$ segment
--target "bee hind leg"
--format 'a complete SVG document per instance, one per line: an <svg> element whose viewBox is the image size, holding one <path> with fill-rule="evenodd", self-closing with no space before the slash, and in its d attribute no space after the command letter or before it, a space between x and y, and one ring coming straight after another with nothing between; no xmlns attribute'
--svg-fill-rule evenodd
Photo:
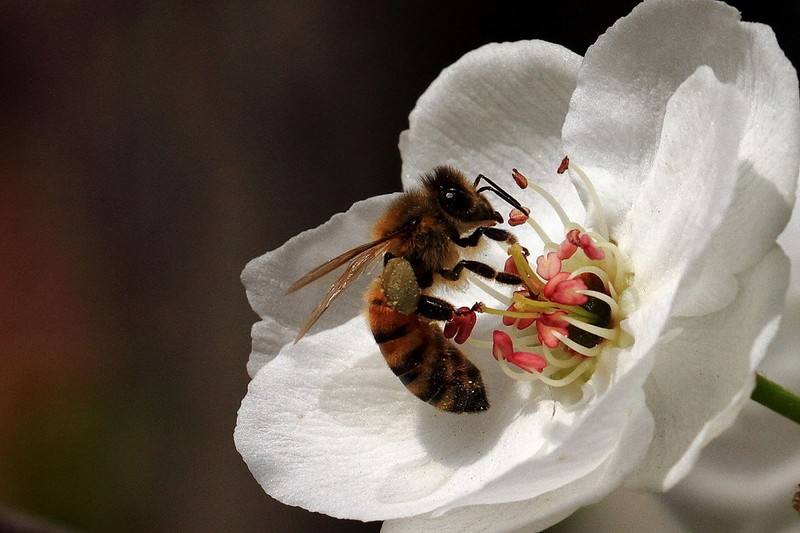
<svg viewBox="0 0 800 533"><path fill-rule="evenodd" d="M444 321L450 321L457 314L457 309L451 304L443 299L424 294L419 296L416 313L431 320Z"/></svg>

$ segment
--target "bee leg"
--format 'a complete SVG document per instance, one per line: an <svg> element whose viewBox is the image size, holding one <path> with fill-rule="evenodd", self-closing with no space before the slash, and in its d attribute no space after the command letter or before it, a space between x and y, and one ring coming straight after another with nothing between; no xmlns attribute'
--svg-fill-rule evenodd
<svg viewBox="0 0 800 533"><path fill-rule="evenodd" d="M396 257L390 252L388 252L384 254L383 261L383 266L386 267L386 266L390 260Z"/></svg>
<svg viewBox="0 0 800 533"><path fill-rule="evenodd" d="M500 242L506 242L509 244L515 244L517 241L516 237L508 231L492 227L478 227L474 232L466 237L462 237L457 234L451 235L451 240L460 247L472 247L477 246L483 235L492 240Z"/></svg>
<svg viewBox="0 0 800 533"><path fill-rule="evenodd" d="M438 272L442 277L451 281L455 281L459 279L462 271L466 269L480 276L497 281L497 282L512 285L519 285L523 283L522 279L517 275L505 272L498 272L493 268L487 264L476 261L468 260L461 260L451 269L443 269Z"/></svg>
<svg viewBox="0 0 800 533"><path fill-rule="evenodd" d="M456 308L448 302L442 299L432 296L423 294L419 298L417 305L417 314L423 316L432 320L447 321L451 320L456 314Z"/></svg>

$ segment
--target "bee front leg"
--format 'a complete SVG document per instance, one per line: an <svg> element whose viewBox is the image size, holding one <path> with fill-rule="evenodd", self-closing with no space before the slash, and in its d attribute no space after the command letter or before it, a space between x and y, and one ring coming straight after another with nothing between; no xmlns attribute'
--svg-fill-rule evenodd
<svg viewBox="0 0 800 533"><path fill-rule="evenodd" d="M462 272L465 268L471 272L488 279L492 279L500 283L512 285L520 285L524 281L517 275L505 272L498 272L493 268L487 264L476 261L468 260L461 260L451 269L443 269L438 272L442 277L451 281L455 281L459 279Z"/></svg>

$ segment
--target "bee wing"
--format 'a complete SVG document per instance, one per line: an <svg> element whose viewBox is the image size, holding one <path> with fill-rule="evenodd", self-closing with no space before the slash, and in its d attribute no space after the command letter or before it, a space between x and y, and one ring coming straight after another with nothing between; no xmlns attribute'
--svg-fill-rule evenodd
<svg viewBox="0 0 800 533"><path fill-rule="evenodd" d="M296 343L305 335L327 309L335 298L344 291L351 282L357 279L370 263L384 254L391 248L390 237L382 239L365 249L361 246L361 251L357 253L346 269L330 287L324 298L314 310L298 333L294 341ZM312 273L328 264L327 262ZM326 271L332 270L335 266ZM348 252L341 257L351 252Z"/></svg>
<svg viewBox="0 0 800 533"><path fill-rule="evenodd" d="M292 284L285 292L289 294L294 292L323 276L347 262L355 258L359 255L400 235L406 233L404 229L390 233L383 237L352 249L318 266Z"/></svg>

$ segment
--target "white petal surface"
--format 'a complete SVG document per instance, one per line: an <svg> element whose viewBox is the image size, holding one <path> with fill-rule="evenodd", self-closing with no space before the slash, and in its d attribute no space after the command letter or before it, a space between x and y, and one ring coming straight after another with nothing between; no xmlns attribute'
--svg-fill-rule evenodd
<svg viewBox="0 0 800 533"><path fill-rule="evenodd" d="M554 173L564 154L561 144L561 131L581 58L564 47L541 41L489 44L467 54L443 71L420 98L410 116L410 128L401 135L400 146L403 162L402 176L405 188L415 187L419 175L437 165L452 164L472 176L482 173L496 181L531 208L535 218L544 220L544 226L554 240L560 240L561 227L550 208L537 196L526 191L525 196L517 190L510 176L511 168L515 167L554 194L574 220L583 220L583 211L579 199L567 179ZM510 207L491 199L500 212L507 216Z"/></svg>
<svg viewBox="0 0 800 533"><path fill-rule="evenodd" d="M616 486L641 457L641 452L646 449L652 428L650 417L640 402L632 402L633 409L619 441L627 443L617 448L601 465L589 474L547 494L528 500L490 505L478 505L458 508L437 517L423 516L384 522L382 533L415 533L421 531L435 531L439 533L481 532L538 531L552 525L566 517L579 507L592 503L603 497Z"/></svg>
<svg viewBox="0 0 800 533"><path fill-rule="evenodd" d="M242 279L251 307L262 319L252 329L253 345L247 371L252 378L262 366L276 355L282 346L293 341L298 330L319 302L338 273L332 273L291 295L285 295L286 289L297 279L318 265L354 247L370 241L372 227L396 195L386 195L355 203L347 212L335 215L326 223L314 229L302 232L280 247L249 262L242 273ZM366 286L373 276L367 273L340 296L313 329L312 333L344 322L359 314L363 307L363 294Z"/></svg>
<svg viewBox="0 0 800 533"><path fill-rule="evenodd" d="M694 525L695 530L745 533L754 531L795 532L799 529L797 512L790 505L792 495L797 486L800 469L800 435L796 424L753 402L747 402L735 426L715 440L702 453L698 463L684 480L666 495L667 500L688 524ZM784 322L761 369L769 376L794 391L800 390L800 366L797 361L797 347L800 343L800 301L796 300L788 306Z"/></svg>
<svg viewBox="0 0 800 533"><path fill-rule="evenodd" d="M666 495L666 499L687 524L693 525L696 530L742 533L753 531L789 532L798 530L798 516L789 504L800 470L800 433L796 424L754 402L747 402L736 424L703 450L699 461L686 478ZM779 240L792 262L791 282L785 306L785 313L776 337L768 349L768 354L758 370L791 390L800 392L800 367L797 350L800 345L800 211L795 210L791 222Z"/></svg>
<svg viewBox="0 0 800 533"><path fill-rule="evenodd" d="M708 242L708 236L721 221L733 195L734 183L729 177L735 170L735 158L745 123L743 111L747 107L738 90L719 82L708 67L701 67L680 86L668 103L656 154L649 173L643 182L622 227L617 235L622 249L627 252L634 265L635 284L645 297L665 283L672 283L676 275L682 277L687 266L708 249L696 247L699 242Z"/></svg>
<svg viewBox="0 0 800 533"><path fill-rule="evenodd" d="M767 346L777 330L783 308L782 303L788 280L788 260L776 245L762 262L739 278L743 288L732 305L716 313L698 318L675 318L669 325L681 330L681 334L657 347L656 363L645 388L649 406L656 419L656 432L653 443L636 481L661 490L668 490L690 470L703 446L732 424L739 411L748 399L753 386L753 372L765 354Z"/></svg>
<svg viewBox="0 0 800 533"><path fill-rule="evenodd" d="M615 387L604 399L599 413L568 412L542 398L535 398L529 384L510 382L486 352L472 358L482 371L493 408L485 413L464 416L442 413L412 397L388 369L360 316L341 325L307 337L301 345L288 345L255 375L241 407L235 434L236 445L254 475L268 493L286 503L336 516L368 520L405 516L431 511L471 494L538 453L536 479L524 487L531 494L543 493L590 474L612 453L639 397L640 408L644 398L636 394L647 371L628 372L626 385ZM499 484L486 493L491 498L506 488ZM569 438L570 449L558 449ZM626 458L636 457L628 448ZM520 481L512 474L511 483Z"/></svg>
<svg viewBox="0 0 800 533"><path fill-rule="evenodd" d="M737 191L727 221L715 237L716 249L698 276L731 276L759 262L786 223L794 197L800 139L800 121L796 73L776 43L773 32L766 26L739 22L739 12L725 4L708 0L656 0L638 5L629 16L619 20L587 52L564 128L564 143L569 154L588 171L605 202L613 226L620 224L656 157L667 103L676 88L701 65L709 65L721 82L734 84L743 94L748 105L746 115L747 125L732 177L737 179ZM714 294L707 292L701 301L692 300L693 290L684 292L681 313L694 316L728 304L730 291L716 301L709 300ZM696 281L700 288L708 284Z"/></svg>
<svg viewBox="0 0 800 533"><path fill-rule="evenodd" d="M786 274L781 275L782 253L769 255L767 273L738 305L705 317L672 320L667 328L681 332L670 340L659 343L656 350L656 363L647 385L648 403L656 419L656 434L645 464L637 475L636 482L665 490L686 474L703 446L731 424L749 395L752 384L752 371L775 332L781 312L780 296L786 285ZM711 233L720 222L732 195L734 182L728 178L734 170L735 156L744 126L745 104L737 89L717 81L709 67L701 67L676 91L667 106L659 147L649 179L644 183L629 215L630 232L621 241L623 248L630 250L636 273L636 284L647 294L669 278L672 271L691 265L694 270L705 259L708 248L696 259L686 254L694 248L690 236ZM686 279L696 275L692 269Z"/></svg>

